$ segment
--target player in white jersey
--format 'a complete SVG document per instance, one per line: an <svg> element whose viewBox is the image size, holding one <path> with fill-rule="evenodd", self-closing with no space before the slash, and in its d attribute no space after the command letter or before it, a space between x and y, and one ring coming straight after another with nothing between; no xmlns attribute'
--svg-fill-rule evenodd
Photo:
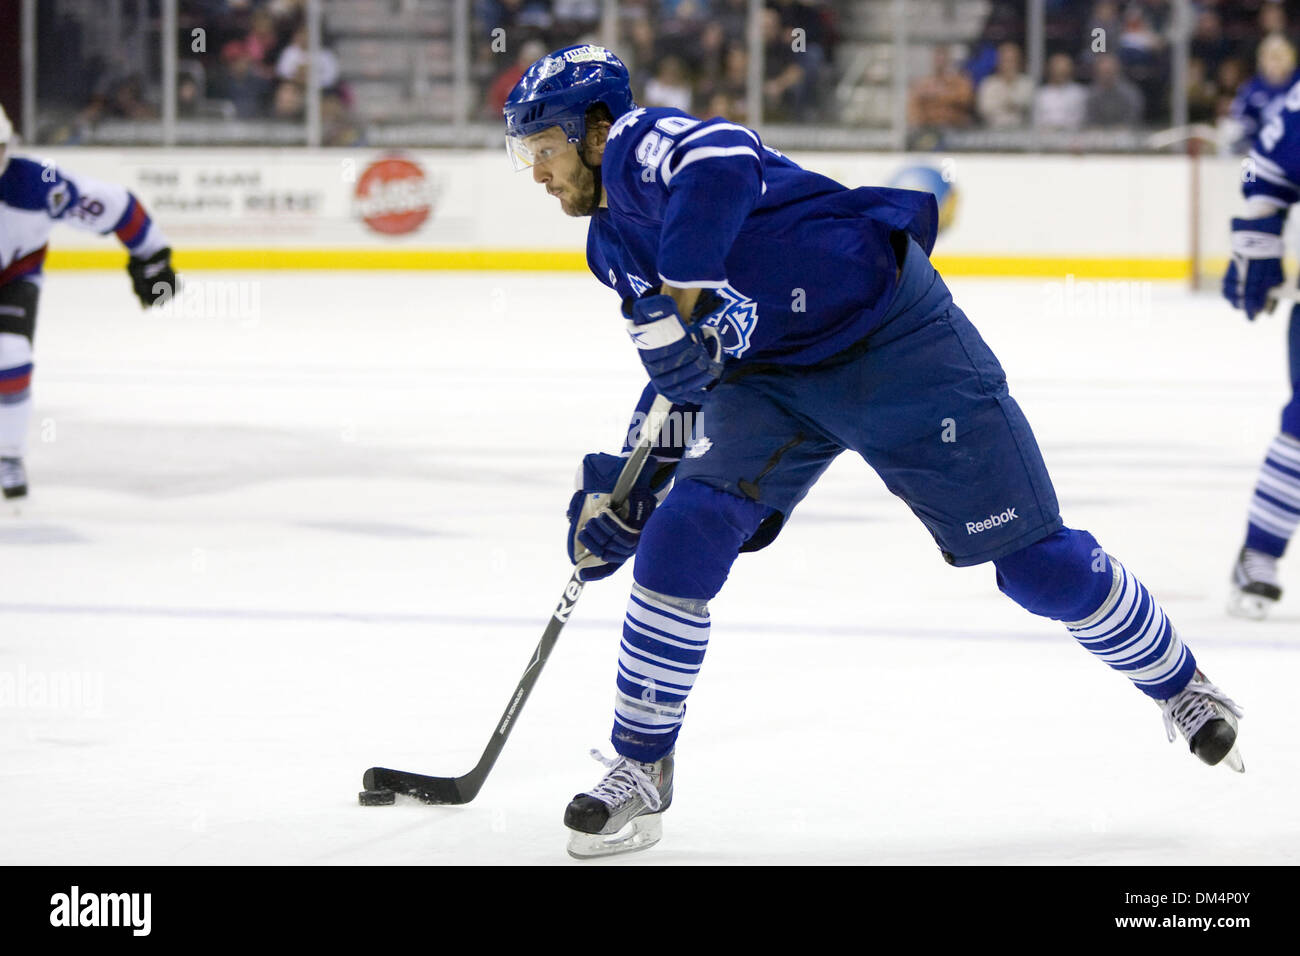
<svg viewBox="0 0 1300 956"><path fill-rule="evenodd" d="M32 411L33 342L38 301L50 231L58 223L101 234L114 233L130 253L128 269L135 292L145 308L172 296L177 279L170 263L171 251L162 232L133 195L122 186L75 175L51 165L9 155L13 133L9 119L0 106L0 490L8 500L27 495L27 480L23 461Z"/></svg>

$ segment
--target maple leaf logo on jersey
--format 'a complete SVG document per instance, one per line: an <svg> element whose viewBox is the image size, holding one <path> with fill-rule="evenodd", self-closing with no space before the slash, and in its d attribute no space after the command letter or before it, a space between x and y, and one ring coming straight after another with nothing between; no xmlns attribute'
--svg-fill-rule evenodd
<svg viewBox="0 0 1300 956"><path fill-rule="evenodd" d="M625 273L628 281L633 290L635 296L640 297L651 288L651 284L639 276L631 273Z"/></svg>
<svg viewBox="0 0 1300 956"><path fill-rule="evenodd" d="M619 117L611 128L607 136L607 141L615 139L625 130L636 124L645 110L644 108L638 108Z"/></svg>
<svg viewBox="0 0 1300 956"><path fill-rule="evenodd" d="M733 357L740 357L749 347L758 320L757 303L727 285L711 290L722 299L724 303L702 320L702 324L717 329L724 353Z"/></svg>
<svg viewBox="0 0 1300 956"><path fill-rule="evenodd" d="M706 453L712 448L712 441L706 436L701 436L693 441L684 454L685 458L693 459L702 457Z"/></svg>

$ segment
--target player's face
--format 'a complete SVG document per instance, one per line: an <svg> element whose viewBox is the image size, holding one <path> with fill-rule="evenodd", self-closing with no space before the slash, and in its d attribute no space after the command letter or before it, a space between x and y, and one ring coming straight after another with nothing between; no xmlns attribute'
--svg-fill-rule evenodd
<svg viewBox="0 0 1300 956"><path fill-rule="evenodd" d="M576 144L569 143L560 127L553 127L524 140L533 159L532 172L534 181L545 186L547 193L558 198L565 214L574 217L590 216L598 204L599 198L594 173L581 161Z"/></svg>

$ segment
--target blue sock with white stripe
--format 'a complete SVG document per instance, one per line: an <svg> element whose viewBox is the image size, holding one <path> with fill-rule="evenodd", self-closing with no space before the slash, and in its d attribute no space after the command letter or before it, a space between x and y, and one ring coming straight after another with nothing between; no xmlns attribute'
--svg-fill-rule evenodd
<svg viewBox="0 0 1300 956"><path fill-rule="evenodd" d="M1281 432L1272 442L1261 466L1249 509L1249 522L1245 546L1277 558L1282 556L1291 537L1300 523L1300 439Z"/></svg>
<svg viewBox="0 0 1300 956"><path fill-rule="evenodd" d="M627 610L620 649L612 742L618 754L643 762L655 762L673 749L685 714L685 702L701 666L707 646L710 627L706 601L664 596L634 584Z"/></svg>
<svg viewBox="0 0 1300 956"><path fill-rule="evenodd" d="M1118 562L1106 554L1113 578L1110 592L1098 610L1084 620L1066 623L1066 627L1082 646L1130 679L1140 691L1157 700L1169 699L1185 687L1197 670L1193 654L1182 642L1159 604L1142 583Z"/></svg>
<svg viewBox="0 0 1300 956"><path fill-rule="evenodd" d="M1030 612L1061 621L1082 646L1129 679L1142 692L1158 700L1168 699L1184 688L1195 672L1196 662L1190 650L1184 646L1164 612L1145 586L1102 548L1090 533L1065 527L1031 545L995 561L999 589Z"/></svg>

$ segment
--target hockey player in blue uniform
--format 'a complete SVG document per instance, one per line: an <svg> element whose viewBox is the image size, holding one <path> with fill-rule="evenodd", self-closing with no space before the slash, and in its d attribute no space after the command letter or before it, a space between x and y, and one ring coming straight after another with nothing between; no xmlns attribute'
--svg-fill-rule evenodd
<svg viewBox="0 0 1300 956"><path fill-rule="evenodd" d="M660 447L621 514L604 506L622 461L609 453L585 456L570 508L569 553L587 580L603 577L636 554L618 661L611 757L602 781L569 803L564 817L573 856L598 856L654 844L672 797L675 744L710 635L709 600L719 593L738 554L768 545L831 461L846 449L860 454L929 529L946 561L959 567L994 562L999 589L1031 612L1062 621L1073 636L1160 705L1171 741L1177 727L1203 762L1244 769L1236 748L1238 707L1206 679L1152 594L1085 531L1066 528L1031 428L1008 392L1002 369L929 262L938 209L928 193L880 188L850 189L797 166L746 128L720 119L700 120L670 108L635 108L624 65L608 49L588 45L565 48L532 64L504 107L510 153L570 216L590 216L587 256L593 274L623 299L623 316L650 379L639 410L644 412L656 391L683 412L699 412L700 428L689 447Z"/></svg>
<svg viewBox="0 0 1300 956"><path fill-rule="evenodd" d="M1257 54L1258 73L1241 85L1231 105L1230 116L1239 125L1240 133L1233 145L1233 152L1243 153L1248 151L1260 129L1281 110L1284 95L1300 76L1296 68L1296 55L1290 41L1280 34L1271 34L1260 43Z"/></svg>
<svg viewBox="0 0 1300 956"><path fill-rule="evenodd" d="M165 237L136 198L120 185L99 182L28 159L7 156L13 130L9 120L0 106L0 366L0 489L6 499L21 499L28 493L27 477L23 460L32 410L33 342L38 301L50 231L57 222L97 233L114 232L130 253L128 269L136 296L145 307L171 295L176 282Z"/></svg>
<svg viewBox="0 0 1300 956"><path fill-rule="evenodd" d="M1300 82L1287 91L1280 108L1261 128L1246 162L1242 185L1245 206L1241 216L1230 221L1232 254L1223 285L1224 296L1252 321L1264 308L1271 292L1283 283L1283 230L1290 207L1300 199ZM1262 620L1282 595L1276 566L1300 522L1300 303L1290 308L1288 344L1292 396L1282 411L1279 433L1274 437L1263 461L1249 507L1247 533L1232 572L1232 594L1228 610L1239 616Z"/></svg>

